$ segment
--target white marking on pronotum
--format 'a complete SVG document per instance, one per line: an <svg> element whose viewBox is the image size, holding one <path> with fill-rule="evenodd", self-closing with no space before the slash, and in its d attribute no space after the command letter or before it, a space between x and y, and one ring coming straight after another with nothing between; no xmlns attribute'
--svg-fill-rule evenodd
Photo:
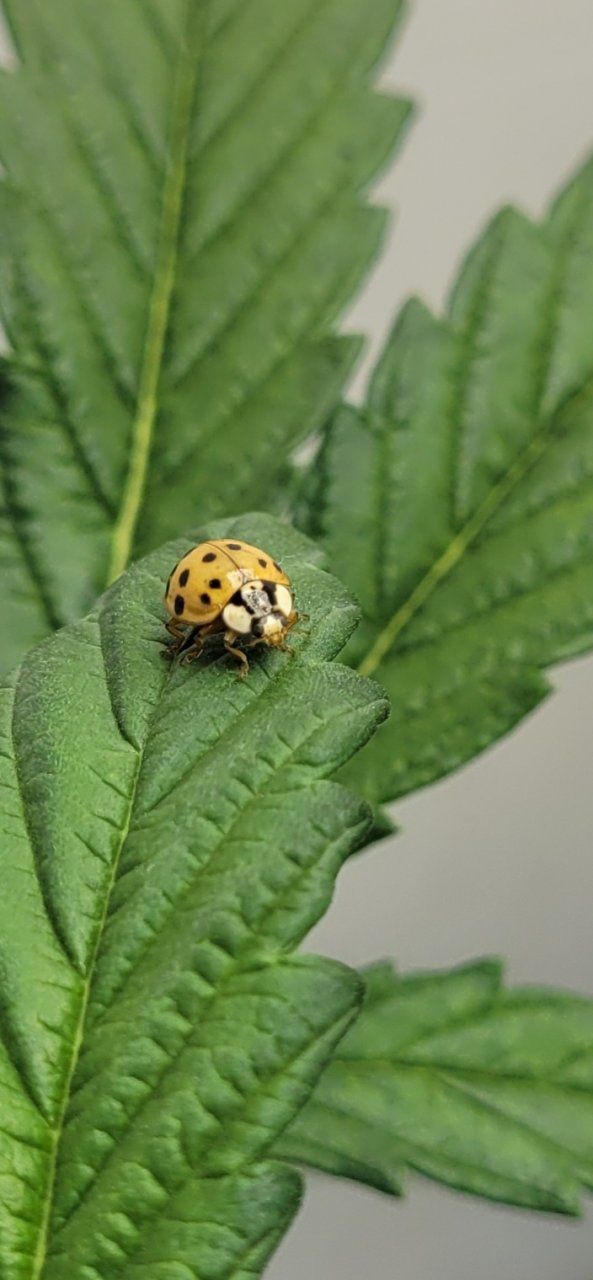
<svg viewBox="0 0 593 1280"><path fill-rule="evenodd" d="M281 584L276 586L276 608L284 617L288 618L293 610L293 602L291 594L287 587Z"/></svg>
<svg viewBox="0 0 593 1280"><path fill-rule="evenodd" d="M238 634L245 635L250 633L253 616L249 612L245 606L230 603L225 606L222 616L227 627Z"/></svg>
<svg viewBox="0 0 593 1280"><path fill-rule="evenodd" d="M232 586L234 590L239 589L246 579L245 578L245 571L238 569L233 569L226 572L225 576Z"/></svg>

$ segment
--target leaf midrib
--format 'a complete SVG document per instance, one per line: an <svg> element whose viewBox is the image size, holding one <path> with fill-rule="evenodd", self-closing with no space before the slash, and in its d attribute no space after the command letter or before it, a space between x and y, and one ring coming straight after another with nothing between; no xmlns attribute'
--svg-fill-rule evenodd
<svg viewBox="0 0 593 1280"><path fill-rule="evenodd" d="M405 601L395 612L380 632L358 667L359 675L372 676L394 645L397 639L445 578L453 571L497 511L545 451L553 438L550 424L546 423L540 431L536 433L497 483L490 490L475 512L433 563Z"/></svg>
<svg viewBox="0 0 593 1280"><path fill-rule="evenodd" d="M113 860L110 875L105 888L103 907L85 978L76 1029L74 1034L70 1066L64 1082L63 1098L54 1129L51 1157L37 1247L33 1259L32 1280L41 1280L47 1258L50 1229L58 1164L58 1159L65 1118L69 1104L72 1084L77 1067L86 1027L90 995L98 955L102 942L113 891L116 883L122 855L130 829L147 745L150 735L150 726L153 722L171 675L171 669L166 676L152 710L147 732L142 745L134 748L137 754L137 764L130 791L129 801L116 855ZM130 739L125 739L132 745Z"/></svg>
<svg viewBox="0 0 593 1280"><path fill-rule="evenodd" d="M402 1068L419 1072L457 1098L461 1097L464 1101L475 1109L488 1112L534 1139L564 1159L568 1152L576 1161L582 1161L582 1152L568 1141L562 1143L529 1121L505 1110L504 1105L495 1099L474 1094L471 1089L472 1078L495 1086L505 1081L518 1084L539 1084L549 1089L554 1088L563 1093L575 1094L580 1090L544 1078L524 1076L502 1076L477 1068L453 1068L436 1064L409 1063L387 1060L383 1063L378 1060L371 1063L368 1059L362 1059L359 1064L367 1068L377 1066L387 1066L395 1073ZM431 1152L434 1148L434 1144L418 1142L417 1136L405 1136L396 1131L390 1135L404 1149ZM345 1108L333 1100L322 1103L327 1109L345 1115ZM468 1162L459 1155L454 1158L459 1165L482 1170L482 1166ZM529 1180L516 1179L520 1185L530 1185ZM467 1077L468 1088L464 1088L463 1076ZM333 1069L342 1065L341 1061L332 1065ZM404 1155L405 1162L412 1164L412 1160Z"/></svg>
<svg viewBox="0 0 593 1280"><path fill-rule="evenodd" d="M166 675L152 710L146 735L141 746L133 747L137 755L137 764L131 786L126 814L121 830L119 845L111 867L110 875L106 885L102 911L84 982L77 1024L73 1039L70 1067L64 1081L63 1099L53 1132L53 1141L37 1247L33 1259L32 1280L41 1280L47 1257L60 1145L64 1129L64 1123L70 1100L72 1083L77 1067L86 1028L90 996L99 951L101 946L114 888L117 880L122 855L130 830L135 810L137 795L152 724L157 713L172 673L171 669ZM281 672L261 692L256 702L277 692L278 683L290 679L291 672L287 663ZM236 730L236 716L223 732L222 737ZM249 715L253 711L254 703L249 701L239 715ZM113 1154L113 1147L98 1171L100 1173ZM271 776L276 780L279 770L273 769ZM292 749L282 767L290 763ZM204 754L209 755L213 748L209 745ZM308 738L299 743L299 749L307 742ZM230 833L226 831L222 837L225 841ZM216 854L217 845L209 860ZM316 729L312 729L311 736L315 735ZM218 747L219 739L213 746Z"/></svg>
<svg viewBox="0 0 593 1280"><path fill-rule="evenodd" d="M406 1165L416 1169L422 1174L426 1170L417 1164L414 1158L414 1153L433 1155L435 1147L429 1140L422 1141L417 1133L413 1136L404 1135L397 1131L386 1131L384 1124L377 1120L372 1123L365 1118L365 1122L384 1137L386 1133L399 1146L394 1160L390 1152L389 1159L394 1169L405 1169ZM483 1110L493 1110L495 1115L513 1123L518 1128L547 1146L551 1146L554 1152L565 1158L568 1151L576 1159L581 1159L581 1153L568 1146L562 1146L538 1130L520 1122L503 1111L485 1106ZM455 1163L459 1169L483 1173L484 1165L475 1162L456 1152ZM334 1101L322 1104L327 1110L347 1119L351 1118L352 1112ZM531 1178L523 1178L516 1171L514 1175L502 1174L506 1181L520 1187L533 1187ZM536 1189L549 1193L549 1187L536 1184ZM341 1157L343 1151L335 1146L331 1148ZM435 1180L447 1182L438 1173ZM486 1171L492 1173L492 1169L486 1166ZM324 1142L324 1149L328 1149L327 1143Z"/></svg>
<svg viewBox="0 0 593 1280"><path fill-rule="evenodd" d="M186 12L186 25L174 89L168 167L164 184L160 228L153 285L151 293L135 417L132 427L130 455L118 516L113 529L111 553L106 582L107 586L124 571L130 559L137 525L145 493L152 443L158 408L158 393L178 265L180 231L187 175L189 142L198 72L197 39L202 30L200 25L201 7L189 1Z"/></svg>
<svg viewBox="0 0 593 1280"><path fill-rule="evenodd" d="M383 628L358 667L359 673L368 677L374 673L399 636L445 578L452 572L495 513L545 451L553 439L553 421L549 416L536 433L497 483L491 489L482 503L431 566L403 604L398 608ZM550 301L550 319L558 309L558 292L563 275L565 262L573 247L573 239L567 235L555 276L556 282ZM541 405L541 397L544 391L547 364L553 347L553 326L550 322L546 327L547 337L542 355L537 403ZM476 332L477 318L475 314L467 332L468 340ZM578 226L579 209L575 213L575 222ZM565 404L573 397L569 394Z"/></svg>
<svg viewBox="0 0 593 1280"><path fill-rule="evenodd" d="M112 863L110 875L105 888L103 907L97 927L96 937L89 961L82 994L78 1019L73 1041L70 1066L64 1084L62 1104L55 1125L50 1166L48 1172L47 1187L43 1205L43 1212L36 1251L33 1260L32 1280L40 1280L47 1257L50 1224L53 1205L60 1144L74 1076L77 1067L84 1036L91 988L98 954L102 941L113 890L117 879L121 857L129 832L144 755L144 750L137 750L137 765L130 792L129 802L117 852Z"/></svg>
<svg viewBox="0 0 593 1280"><path fill-rule="evenodd" d="M311 1048L343 1023L346 1030L352 1021L353 1009L338 1014L323 1032L313 1031L308 1039L267 1078L263 1087L273 1096L273 1083L289 1075L292 1068L302 1059L306 1059ZM57 1234L63 1231L91 1193L96 1193L97 1183L116 1154L120 1138L108 1151L81 1197L61 1223ZM246 1125L255 1124L248 1119L250 1109L246 1108L244 1112L221 1120L217 1132L206 1141L201 1154L206 1160L212 1146L228 1138L228 1132L234 1128L238 1122ZM246 1152L228 1171L234 1175L248 1172L253 1164L266 1158L270 1148L277 1139L274 1135L261 1138L261 1149L257 1152ZM152 1103L166 1075L175 1068L181 1055L187 1046L186 1041L171 1058L161 1072L151 1093L145 1096L133 1118L133 1122ZM177 1192L170 1188L165 1199L150 1219L153 1224L167 1212L172 1198ZM227 973L219 987L211 991L211 999L218 998L221 989L241 972L240 964ZM299 957L289 954L279 954L268 962L279 967L293 963L298 963ZM262 964L260 959L250 970L255 974L261 972ZM207 1169L201 1177L206 1178L221 1176ZM282 1132L290 1126L290 1117L285 1122ZM142 1247L142 1240L139 1236L136 1248ZM207 1021L208 1013L200 1025L202 1029ZM134 1252L127 1255L128 1262L133 1258ZM248 967L243 970L244 975L250 971Z"/></svg>

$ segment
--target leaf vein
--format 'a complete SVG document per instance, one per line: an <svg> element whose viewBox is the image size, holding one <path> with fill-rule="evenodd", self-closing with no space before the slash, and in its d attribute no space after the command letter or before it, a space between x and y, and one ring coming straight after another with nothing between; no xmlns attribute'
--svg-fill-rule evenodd
<svg viewBox="0 0 593 1280"><path fill-rule="evenodd" d="M341 68L330 83L322 103L313 109L300 128L263 174L258 172L252 186L241 192L236 203L196 250L190 264L194 271L197 263L211 253L214 246L224 235L230 233L238 216L244 217L246 212L261 196L263 188L279 176L314 129L318 128L326 112L331 109L343 91L348 69ZM250 286L237 305L224 319L218 330L212 329L203 343L174 366L171 386L177 388L209 351L217 345L242 312L247 309L260 289L262 281L272 279L278 268L310 232L311 227L320 220L337 196L341 198L344 192L353 191L351 176L346 167L340 177L301 223L297 225L293 236Z"/></svg>
<svg viewBox="0 0 593 1280"><path fill-rule="evenodd" d="M60 429L72 451L95 502L110 518L113 514L113 504L102 484L97 471L90 458L75 425L74 418L70 412L68 388L62 384L54 368L46 330L26 276L21 272L21 295L27 300L29 308L29 322L36 347L39 364L38 368L27 367L25 374L39 378L49 393L56 414L47 420ZM19 373L19 365L15 362L15 371ZM9 355L8 362L9 368L13 361Z"/></svg>
<svg viewBox="0 0 593 1280"><path fill-rule="evenodd" d="M207 1005L197 1027L186 1019L189 1031L173 1054L169 1056L151 1089L137 1104L134 1110L126 1112L126 1125L119 1133L111 1148L94 1170L94 1176L86 1186L79 1199L62 1221L56 1235L58 1239L67 1224L96 1190L107 1168L115 1157L119 1146L138 1122L147 1107L155 1103L155 1096L170 1073L176 1068L181 1057L190 1046L193 1037L201 1034L208 1019L220 998L224 999L223 987L239 974L246 977L251 973L258 974L265 965L260 961L256 968L242 965L240 958L208 994ZM293 1066L302 1058L306 1057L314 1044L351 1016L342 1012L336 1015L323 1031L316 1028L311 1036L289 1057L283 1058L282 1065L269 1077L264 1079L264 1089L269 1091L274 1081L289 1074ZM208 1110L200 1097L200 1106L218 1122L217 1134L211 1140L218 1142L227 1128L236 1124L237 1116L231 1114L226 1125L215 1113ZM251 1151L234 1170L244 1169L263 1156L274 1140L272 1133L267 1142L263 1140L261 1149L256 1157ZM167 1199L150 1218L151 1224L165 1215L171 1201L181 1188L166 1189ZM144 1242L139 1240L137 1248L126 1257L129 1262ZM277 993L276 998L278 1002L285 1001L292 1010L292 1005ZM202 1158L207 1154L209 1143L204 1143ZM246 1095L241 1095L244 1104Z"/></svg>
<svg viewBox="0 0 593 1280"><path fill-rule="evenodd" d="M11 475L9 458L7 454L5 433L0 429L0 472L2 479L3 508L14 534L14 542L19 551L29 581L36 597L49 630L56 630L62 623L54 607L27 531L27 518L17 499L15 485Z"/></svg>
<svg viewBox="0 0 593 1280"><path fill-rule="evenodd" d="M360 674L367 676L372 675L416 614L424 605L443 580L452 572L487 525L491 518L528 472L545 452L554 436L550 430L546 428L533 436L498 483L492 487L481 504L473 515L456 535L413 590L407 599L392 616L380 632L358 668Z"/></svg>

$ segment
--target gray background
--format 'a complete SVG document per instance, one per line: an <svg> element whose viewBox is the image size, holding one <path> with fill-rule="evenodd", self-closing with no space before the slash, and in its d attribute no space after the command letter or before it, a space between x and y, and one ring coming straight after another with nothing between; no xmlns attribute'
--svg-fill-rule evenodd
<svg viewBox="0 0 593 1280"><path fill-rule="evenodd" d="M312 948L356 964L394 954L402 967L439 967L486 953L506 956L511 980L545 981L593 994L593 891L591 758L593 750L593 660L581 660L553 673L557 692L520 730L456 776L400 804L395 814L405 833L353 863L344 871L331 911L311 939ZM593 3L587 0L417 0L403 37L384 70L382 83L413 96L422 108L401 155L377 189L377 197L396 211L387 253L348 319L348 326L368 333L375 352L395 307L413 290L439 307L459 258L492 210L510 200L536 215L593 143ZM486 1205L413 1178L407 1200L396 1202L348 1184L312 1176L304 1208L267 1274L274 1280L502 1280L590 1280L593 1275L593 1215L580 1225ZM365 377L359 376L353 391L360 395Z"/></svg>

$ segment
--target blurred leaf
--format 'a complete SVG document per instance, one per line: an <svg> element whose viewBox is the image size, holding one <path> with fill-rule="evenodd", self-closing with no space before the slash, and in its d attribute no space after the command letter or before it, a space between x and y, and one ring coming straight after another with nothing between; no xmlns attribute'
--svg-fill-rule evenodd
<svg viewBox="0 0 593 1280"><path fill-rule="evenodd" d="M345 408L330 427L311 482L314 525L322 528L329 566L354 590L366 617L348 652L352 663L382 681L393 701L390 722L348 773L373 801L394 799L451 771L509 730L545 696L549 687L541 671L553 663L588 650L593 642L593 165L592 161L571 181L541 226L510 209L497 216L470 255L457 282L446 319L437 320L415 299L404 308L375 372L364 410Z"/></svg>
<svg viewBox="0 0 593 1280"><path fill-rule="evenodd" d="M0 75L0 153L6 177L0 192L3 232L0 254L0 306L12 350L10 398L1 417L4 510L0 530L0 556L14 590L5 595L8 664L47 629L80 614L130 560L192 522L258 504L273 506L290 451L333 407L359 348L358 338L334 336L335 322L378 249L385 222L383 211L369 207L364 191L391 152L409 114L408 104L370 91L374 68L401 13L401 0L128 0L52 0L2 0L20 61L16 70Z"/></svg>
<svg viewBox="0 0 593 1280"><path fill-rule="evenodd" d="M313 1098L278 1142L279 1155L370 1184L394 1195L403 1194L406 1169L413 1169L463 1191L528 1208L571 1214L578 1213L581 1187L593 1188L593 1001L565 993L528 988L505 991L500 984L500 966L484 960L446 973L397 977L386 963L367 970L367 1001L354 1027L345 1036L319 1082Z"/></svg>
<svg viewBox="0 0 593 1280"><path fill-rule="evenodd" d="M136 564L106 594L89 617L65 628L30 653L2 690L2 893L0 897L0 1272L3 1280L185 1280L188 1275L253 1280L298 1204L300 1179L266 1156L271 1143L302 1104L360 1001L359 977L337 963L289 953L328 905L339 864L363 838L372 816L364 804L327 777L368 737L387 709L378 687L331 661L353 627L357 614L338 583L316 567L303 538L264 516L227 524L227 533L262 543L281 556L313 621L310 635L294 633L298 656L259 655L243 683L218 647L195 668L163 663L162 582L187 543L175 541Z"/></svg>

